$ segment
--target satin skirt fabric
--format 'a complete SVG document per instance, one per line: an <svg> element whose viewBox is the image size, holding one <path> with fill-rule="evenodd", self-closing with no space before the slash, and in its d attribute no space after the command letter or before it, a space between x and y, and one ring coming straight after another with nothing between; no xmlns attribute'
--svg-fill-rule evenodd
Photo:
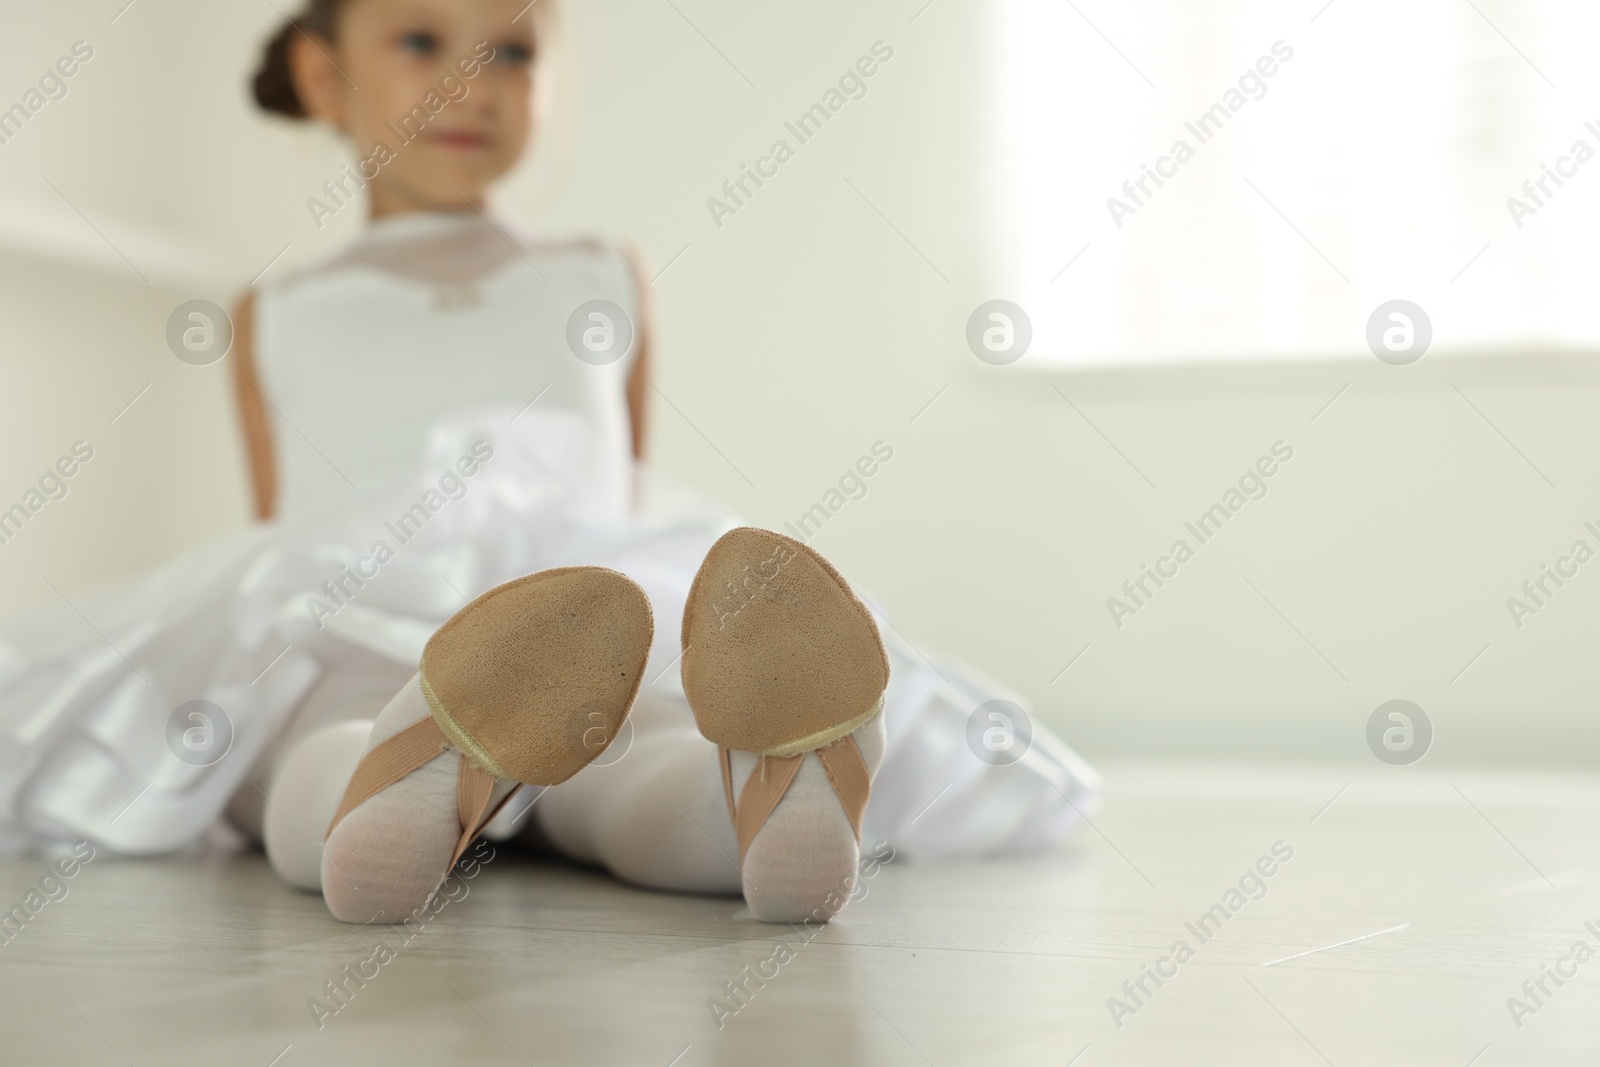
<svg viewBox="0 0 1600 1067"><path fill-rule="evenodd" d="M739 521L720 508L647 473L606 471L580 418L558 411L483 410L441 419L410 483L358 493L335 512L250 528L136 579L0 621L0 854L55 850L85 839L113 853L149 856L194 846L227 811L259 812L276 755L311 727L343 717L369 716L409 678L431 633L477 594L526 573L559 566L601 565L626 573L647 590L657 625L645 683L691 718L678 681L679 623L690 581L710 544ZM889 842L908 857L970 857L1037 850L1065 837L1094 809L1100 784L1095 772L1037 721L1019 760L986 760L972 721L992 701L1026 702L962 664L906 642L875 606L893 667L885 708L889 747L866 818L865 837Z"/></svg>

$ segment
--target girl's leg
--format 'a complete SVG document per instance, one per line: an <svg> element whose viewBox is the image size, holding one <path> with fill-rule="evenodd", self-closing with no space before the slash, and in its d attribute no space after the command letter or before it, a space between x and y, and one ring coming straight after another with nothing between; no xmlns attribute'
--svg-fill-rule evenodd
<svg viewBox="0 0 1600 1067"><path fill-rule="evenodd" d="M285 880L303 889L321 889L333 915L347 921L402 921L423 906L447 872L460 834L459 790L460 754L452 748L444 751L349 812L331 835L328 831L360 758L431 715L420 686L420 676L414 676L373 720L346 720L317 728L291 749L276 769L268 795L262 831L270 863ZM500 781L492 794L491 807L513 789L516 783Z"/></svg>
<svg viewBox="0 0 1600 1067"><path fill-rule="evenodd" d="M816 752L805 754L793 781L748 848L743 867L745 897L756 917L773 922L812 920L827 922L842 909L856 887L860 850L857 834L842 806L840 795ZM881 711L848 736L859 750L869 783L879 767L885 747L884 719ZM740 796L750 778L761 772L759 757L749 752L732 752L731 761L733 795Z"/></svg>
<svg viewBox="0 0 1600 1067"><path fill-rule="evenodd" d="M349 780L365 750L373 725L372 719L349 719L327 725L304 737L279 760L269 784L260 833L269 862L277 874L296 888L320 892L324 835L332 821Z"/></svg>
<svg viewBox="0 0 1600 1067"><path fill-rule="evenodd" d="M702 893L737 894L740 888L737 841L726 808L716 746L701 736L685 702L648 688L639 694L627 726L608 750L567 782L546 790L532 808L539 830L560 852L579 860L600 865L621 879L650 888Z"/></svg>
<svg viewBox="0 0 1600 1067"><path fill-rule="evenodd" d="M742 888L754 913L772 919L830 918L853 888L857 842L826 771L814 753L805 756L794 779L744 859L742 881L738 842L729 811L717 746L701 736L684 702L646 691L633 709L633 741L623 755L609 751L566 783L545 791L533 809L542 835L568 856L600 865L619 878L649 888L701 893L738 894ZM871 776L885 749L881 712L853 734ZM752 753L733 752L730 778L737 797L760 762Z"/></svg>
<svg viewBox="0 0 1600 1067"><path fill-rule="evenodd" d="M415 670L362 648L351 647L343 650L339 662L325 666L325 673L310 690L277 736L266 745L225 810L226 819L252 839L264 842L266 824L276 819L267 803L278 777L294 750L312 735L338 724L359 721L367 728ZM355 765L352 761L338 781L340 790ZM326 819L314 837L319 847L327 826ZM331 819L335 807L327 807L326 816ZM300 827L301 818L295 818L293 824Z"/></svg>
<svg viewBox="0 0 1600 1067"><path fill-rule="evenodd" d="M269 837L275 864L293 881L301 871L276 842L298 838L321 850L320 883L329 910L342 921L400 923L427 906L459 855L518 782L564 781L600 754L604 736L623 721L646 666L652 623L648 601L640 587L615 572L581 566L544 571L501 585L471 603L436 632L425 647L420 668L380 712L360 746L354 771L346 771L352 744L343 726L320 729L295 748L278 771L268 797L269 817L282 817L290 832ZM325 812L329 777L342 785L334 813Z"/></svg>

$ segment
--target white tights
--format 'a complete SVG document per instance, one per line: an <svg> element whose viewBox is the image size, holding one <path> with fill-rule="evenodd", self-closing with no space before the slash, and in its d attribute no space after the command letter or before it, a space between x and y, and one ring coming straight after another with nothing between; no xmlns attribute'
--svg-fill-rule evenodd
<svg viewBox="0 0 1600 1067"><path fill-rule="evenodd" d="M593 763L564 784L542 790L525 789L491 825L487 836L502 840L518 835L547 842L572 859L600 865L618 878L649 888L712 894L737 894L741 887L737 840L728 814L716 747L700 735L683 700L646 689L639 697L619 738ZM372 720L331 715L318 725L315 712L296 723L298 737L282 748L263 777L268 800L259 829L275 869L289 882L307 889L319 889L321 842L347 782L363 751ZM739 784L755 765L752 757L735 756L735 782ZM794 789L806 788L809 773L796 781ZM369 709L369 701L351 707Z"/></svg>
<svg viewBox="0 0 1600 1067"><path fill-rule="evenodd" d="M739 893L738 842L727 810L716 747L699 734L686 704L645 691L638 700L621 735L595 762L561 785L544 790L532 807L540 832L564 854L577 860L599 864L617 877L645 887L703 893Z"/></svg>
<svg viewBox="0 0 1600 1067"><path fill-rule="evenodd" d="M1038 723L1026 759L1013 766L994 766L974 759L964 734L974 706L1004 691L948 660L929 668L889 637L892 672L881 723L856 737L870 766L879 766L863 832L869 847L884 839L907 857L975 856L1040 849L1067 833L1096 798L1097 775ZM715 747L699 734L683 696L664 681L641 692L621 736L591 765L557 788L522 791L486 831L496 841L521 836L553 843L562 853L645 887L707 893L739 892L738 847L726 806ZM341 793L365 745L371 723L415 670L369 653L352 652L312 693L257 763L226 812L234 825L267 844L274 866L294 885L318 889L321 846ZM806 761L790 792L805 793L822 778L815 760ZM286 776L290 754L309 739L308 765ZM733 763L736 786L749 772L754 758L736 752Z"/></svg>

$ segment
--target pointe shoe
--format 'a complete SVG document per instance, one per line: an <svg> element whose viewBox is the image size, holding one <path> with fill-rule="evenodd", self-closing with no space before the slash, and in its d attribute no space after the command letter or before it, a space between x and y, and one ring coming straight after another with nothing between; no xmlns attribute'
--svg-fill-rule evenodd
<svg viewBox="0 0 1600 1067"><path fill-rule="evenodd" d="M692 583L683 620L682 684L702 734L719 746L727 805L738 839L744 896L755 917L770 922L832 919L849 899L857 877L861 827L873 776L884 752L882 697L889 678L888 658L873 618L842 577L822 556L796 540L765 530L742 528L728 532L711 549Z"/></svg>
<svg viewBox="0 0 1600 1067"><path fill-rule="evenodd" d="M320 876L324 896L334 916L346 922L403 922L426 906L459 857L519 784L550 786L565 781L603 752L622 726L640 688L653 634L653 617L645 592L620 573L596 567L571 567L540 572L496 587L468 604L435 633L425 647L419 671L381 713L327 831Z"/></svg>

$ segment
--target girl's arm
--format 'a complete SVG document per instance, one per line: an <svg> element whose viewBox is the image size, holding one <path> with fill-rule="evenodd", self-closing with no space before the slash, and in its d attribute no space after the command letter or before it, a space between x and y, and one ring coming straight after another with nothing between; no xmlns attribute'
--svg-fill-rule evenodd
<svg viewBox="0 0 1600 1067"><path fill-rule="evenodd" d="M258 384L254 360L254 293L246 293L238 303L233 318L234 331L233 362L235 391L251 477L256 517L264 521L274 516L277 484L270 424L267 417L265 400Z"/></svg>
<svg viewBox="0 0 1600 1067"><path fill-rule="evenodd" d="M645 456L650 378L650 360L652 348L653 303L651 289L643 261L636 250L628 249L627 256L633 273L636 293L635 308L637 320L635 324L637 354L627 382L627 395L630 412L634 457L642 460Z"/></svg>

